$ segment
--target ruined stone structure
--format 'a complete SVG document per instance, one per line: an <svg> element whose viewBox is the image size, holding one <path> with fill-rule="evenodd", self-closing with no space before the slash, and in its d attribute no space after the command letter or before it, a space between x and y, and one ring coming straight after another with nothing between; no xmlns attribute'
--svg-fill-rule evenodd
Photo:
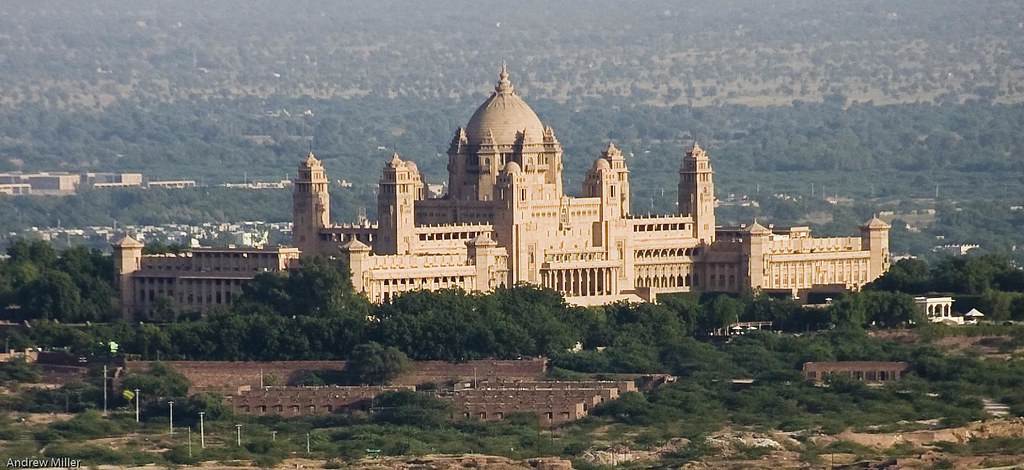
<svg viewBox="0 0 1024 470"><path fill-rule="evenodd" d="M252 390L244 390L225 397L225 402L237 414L297 416L327 414L364 406L368 408L374 397L385 392L404 390L414 390L414 387L378 386L326 386L322 387L265 387Z"/></svg>
<svg viewBox="0 0 1024 470"><path fill-rule="evenodd" d="M208 392L220 394L236 414L299 416L326 414L355 409L368 409L377 395L390 391L414 390L417 385L432 383L437 387L439 397L452 402L454 419L502 420L512 413L536 413L545 426L557 425L584 417L596 406L606 401L616 399L622 393L637 391L635 383L630 381L541 381L547 370L547 361L543 357L519 360L483 360L454 363L438 361L417 361L389 386L329 386L311 387L299 386L309 374L326 375L343 372L346 361L277 361L255 362L203 361L163 361L190 381L189 393ZM148 361L126 361L123 370L129 373L147 372L153 363ZM454 381L454 390L445 389Z"/></svg>
<svg viewBox="0 0 1024 470"><path fill-rule="evenodd" d="M404 291L458 287L470 291L486 291L523 282L558 290L573 304L599 304L623 299L652 300L660 293L699 291L740 292L752 288L800 295L812 291L854 290L882 275L889 266L888 225L875 217L860 228L859 237L814 238L807 227L773 230L756 223L739 227L719 227L715 217L714 172L709 154L695 143L683 155L679 168L678 213L655 216L631 214L629 172L625 155L611 143L594 161L582 182L582 197L567 197L562 184L563 150L555 134L516 93L504 66L492 94L454 135L449 147L447 193L438 198L429 198L417 165L394 154L384 165L379 182L377 223L334 225L330 222L327 176L320 161L311 152L299 166L294 186L294 242L304 254L339 256L348 261L354 286L375 302L386 302Z"/></svg>
<svg viewBox="0 0 1024 470"><path fill-rule="evenodd" d="M167 310L207 313L215 308L228 305L241 291L242 282L253 279L259 273L285 270L299 259L299 249L284 247L256 248L194 248L175 254L142 255L144 244L127 236L113 245L113 258L115 269L115 280L120 292L123 319L129 321L140 316L148 318Z"/></svg>
<svg viewBox="0 0 1024 470"><path fill-rule="evenodd" d="M876 383L881 383L898 380L911 370L910 364L906 362L847 361L838 362L804 362L803 369L805 378L820 383L824 382L828 377L836 375L845 375L861 381Z"/></svg>
<svg viewBox="0 0 1024 470"><path fill-rule="evenodd" d="M637 391L634 382L578 381L565 382L530 382L487 384L481 387L457 390L446 397L454 403L454 418L459 419L476 419L484 421L496 421L505 419L510 413L529 413L538 414L541 426L553 426L583 418L596 406L607 401L617 399L620 393Z"/></svg>

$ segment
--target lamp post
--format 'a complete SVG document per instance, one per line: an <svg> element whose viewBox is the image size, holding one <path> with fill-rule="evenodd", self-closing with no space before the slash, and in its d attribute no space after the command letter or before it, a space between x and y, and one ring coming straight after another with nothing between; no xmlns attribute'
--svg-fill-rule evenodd
<svg viewBox="0 0 1024 470"><path fill-rule="evenodd" d="M108 401L107 388L107 365L103 365L103 415L106 416L107 414Z"/></svg>
<svg viewBox="0 0 1024 470"><path fill-rule="evenodd" d="M136 422L139 423L140 421L140 399L141 397L139 393L140 391L138 388L134 389L136 402Z"/></svg>
<svg viewBox="0 0 1024 470"><path fill-rule="evenodd" d="M173 430L174 432L173 423L173 407L174 401L168 401L169 409L169 433L172 437L173 435Z"/></svg>
<svg viewBox="0 0 1024 470"><path fill-rule="evenodd" d="M201 448L205 449L205 445L204 422L204 416L205 412L199 412L200 420L200 424L201 444Z"/></svg>

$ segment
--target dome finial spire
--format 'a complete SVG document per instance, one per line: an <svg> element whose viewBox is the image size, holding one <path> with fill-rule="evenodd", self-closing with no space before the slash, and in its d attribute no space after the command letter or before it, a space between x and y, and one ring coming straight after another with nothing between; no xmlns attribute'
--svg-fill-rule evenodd
<svg viewBox="0 0 1024 470"><path fill-rule="evenodd" d="M503 59L501 70L499 74L499 81L496 87L495 86L495 91L500 94L511 93L513 92L513 87L509 79L509 74L507 68L507 64Z"/></svg>

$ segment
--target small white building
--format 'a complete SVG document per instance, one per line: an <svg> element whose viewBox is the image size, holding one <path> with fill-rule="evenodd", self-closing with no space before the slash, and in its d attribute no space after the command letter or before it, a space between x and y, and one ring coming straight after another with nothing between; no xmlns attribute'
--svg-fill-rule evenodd
<svg viewBox="0 0 1024 470"><path fill-rule="evenodd" d="M947 323L964 324L964 317L960 316L954 316L952 311L953 297L915 297L915 304L923 310L929 321L939 323Z"/></svg>

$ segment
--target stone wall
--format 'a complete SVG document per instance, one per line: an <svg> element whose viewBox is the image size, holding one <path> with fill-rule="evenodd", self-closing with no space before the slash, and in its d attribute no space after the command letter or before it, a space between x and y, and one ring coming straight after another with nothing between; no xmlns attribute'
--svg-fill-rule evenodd
<svg viewBox="0 0 1024 470"><path fill-rule="evenodd" d="M263 385L268 386L301 385L302 381L310 374L340 373L345 367L346 361L272 361L250 362L215 361L162 361L187 377L190 383L190 393L205 391L232 394L244 389L255 389ZM130 361L125 364L126 372L133 373L148 371L152 361Z"/></svg>
<svg viewBox="0 0 1024 470"><path fill-rule="evenodd" d="M416 385L428 382L441 384L450 380L465 381L511 382L516 381L533 381L541 378L547 373L547 358L528 358L519 360L485 360L469 361L462 363L450 363L442 361L418 361L413 363L409 371L392 382L397 385Z"/></svg>
<svg viewBox="0 0 1024 470"><path fill-rule="evenodd" d="M233 394L241 390L256 389L262 386L299 386L310 373L325 378L344 373L346 361L272 361L250 362L212 361L163 361L168 365L185 375L191 383L190 393L208 391ZM450 380L461 381L527 381L540 379L547 372L547 360L543 358L531 358L519 360L480 360L461 363L449 363L442 361L418 361L413 363L408 371L392 381L395 385L412 386L428 382L441 384ZM124 366L129 373L149 370L152 361L130 361Z"/></svg>

